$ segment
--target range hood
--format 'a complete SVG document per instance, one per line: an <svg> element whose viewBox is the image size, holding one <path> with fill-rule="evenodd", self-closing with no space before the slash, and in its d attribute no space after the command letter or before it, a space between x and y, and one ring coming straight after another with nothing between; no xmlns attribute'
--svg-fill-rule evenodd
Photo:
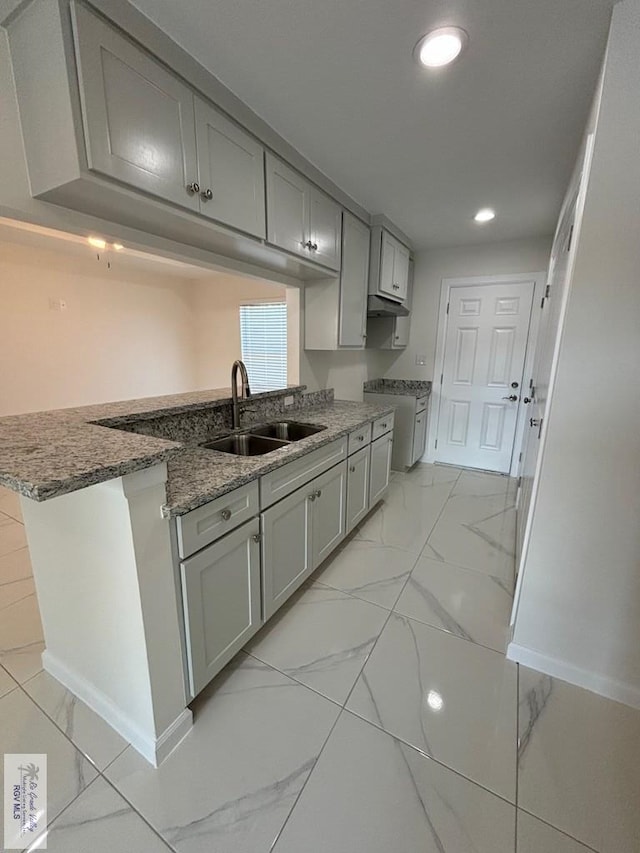
<svg viewBox="0 0 640 853"><path fill-rule="evenodd" d="M408 316L410 312L404 304L387 298L376 295L372 295L368 296L367 317L381 317L404 316Z"/></svg>

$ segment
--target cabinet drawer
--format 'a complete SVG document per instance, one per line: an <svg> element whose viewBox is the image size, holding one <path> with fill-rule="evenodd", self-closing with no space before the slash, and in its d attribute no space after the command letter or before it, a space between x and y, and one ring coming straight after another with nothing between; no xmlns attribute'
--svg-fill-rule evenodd
<svg viewBox="0 0 640 853"><path fill-rule="evenodd" d="M371 439L372 425L369 423L364 426L350 433L348 437L348 454L349 456L365 447L370 443Z"/></svg>
<svg viewBox="0 0 640 853"><path fill-rule="evenodd" d="M416 403L416 415L426 410L428 403L428 396L425 396L417 398Z"/></svg>
<svg viewBox="0 0 640 853"><path fill-rule="evenodd" d="M394 413L390 413L379 418L373 422L372 441L374 441L381 436L390 431L393 430L394 424Z"/></svg>
<svg viewBox="0 0 640 853"><path fill-rule="evenodd" d="M347 454L347 437L345 436L265 475L260 480L260 505L263 510L289 494L323 472L346 458Z"/></svg>
<svg viewBox="0 0 640 853"><path fill-rule="evenodd" d="M186 558L249 519L258 514L258 482L255 481L218 498L184 515L177 518L177 533L180 558Z"/></svg>

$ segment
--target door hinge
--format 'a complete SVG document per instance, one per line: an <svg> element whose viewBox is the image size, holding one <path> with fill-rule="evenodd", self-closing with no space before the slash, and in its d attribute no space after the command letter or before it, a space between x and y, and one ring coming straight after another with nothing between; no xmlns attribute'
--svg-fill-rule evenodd
<svg viewBox="0 0 640 853"><path fill-rule="evenodd" d="M441 386L443 383L443 373L441 373L440 382Z"/></svg>
<svg viewBox="0 0 640 853"><path fill-rule="evenodd" d="M567 246L567 252L569 252L571 247L572 242L572 238L574 230L574 226L572 223L570 230Z"/></svg>
<svg viewBox="0 0 640 853"><path fill-rule="evenodd" d="M544 296L541 301L540 308L543 309L544 304L545 300Z"/></svg>
<svg viewBox="0 0 640 853"><path fill-rule="evenodd" d="M446 309L446 313L447 315L449 314L450 304L448 301Z"/></svg>
<svg viewBox="0 0 640 853"><path fill-rule="evenodd" d="M520 452L518 461L521 462L522 460L522 452Z"/></svg>
<svg viewBox="0 0 640 853"><path fill-rule="evenodd" d="M434 445L437 450L438 443L438 441L436 438L435 443L435 445Z"/></svg>

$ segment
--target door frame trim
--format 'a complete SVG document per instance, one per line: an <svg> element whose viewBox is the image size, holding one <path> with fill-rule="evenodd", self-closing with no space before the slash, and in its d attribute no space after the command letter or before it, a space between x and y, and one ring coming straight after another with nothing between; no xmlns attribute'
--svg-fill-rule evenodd
<svg viewBox="0 0 640 853"><path fill-rule="evenodd" d="M447 305L449 301L451 288L458 286L472 287L494 284L523 283L533 282L534 288L523 373L523 386L525 377L529 377L533 368L533 362L540 319L539 305L542 298L547 279L547 271L448 278L443 278L441 282L434 375L429 413L427 448L425 461L432 463L436 460L436 443L440 411L441 398L440 391L440 377L444 371L445 341L447 322ZM519 402L515 434L509 476L516 476L519 465L518 455L523 442L526 417L526 407Z"/></svg>

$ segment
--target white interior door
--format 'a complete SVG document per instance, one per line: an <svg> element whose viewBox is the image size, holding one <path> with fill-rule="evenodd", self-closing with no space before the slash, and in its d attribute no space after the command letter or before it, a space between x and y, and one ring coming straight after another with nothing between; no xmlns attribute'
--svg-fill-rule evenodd
<svg viewBox="0 0 640 853"><path fill-rule="evenodd" d="M515 281L450 287L437 435L436 461L504 473L509 473L515 435L535 281Z"/></svg>
<svg viewBox="0 0 640 853"><path fill-rule="evenodd" d="M555 347L559 332L563 299L568 279L569 259L575 220L578 190L577 186L557 231L552 250L547 289L544 300L532 377L523 389L523 400L528 407L529 418L525 433L520 475L520 489L517 514L517 559L521 556L525 530L528 517L536 465L539 453L541 432L549 397L549 388Z"/></svg>

